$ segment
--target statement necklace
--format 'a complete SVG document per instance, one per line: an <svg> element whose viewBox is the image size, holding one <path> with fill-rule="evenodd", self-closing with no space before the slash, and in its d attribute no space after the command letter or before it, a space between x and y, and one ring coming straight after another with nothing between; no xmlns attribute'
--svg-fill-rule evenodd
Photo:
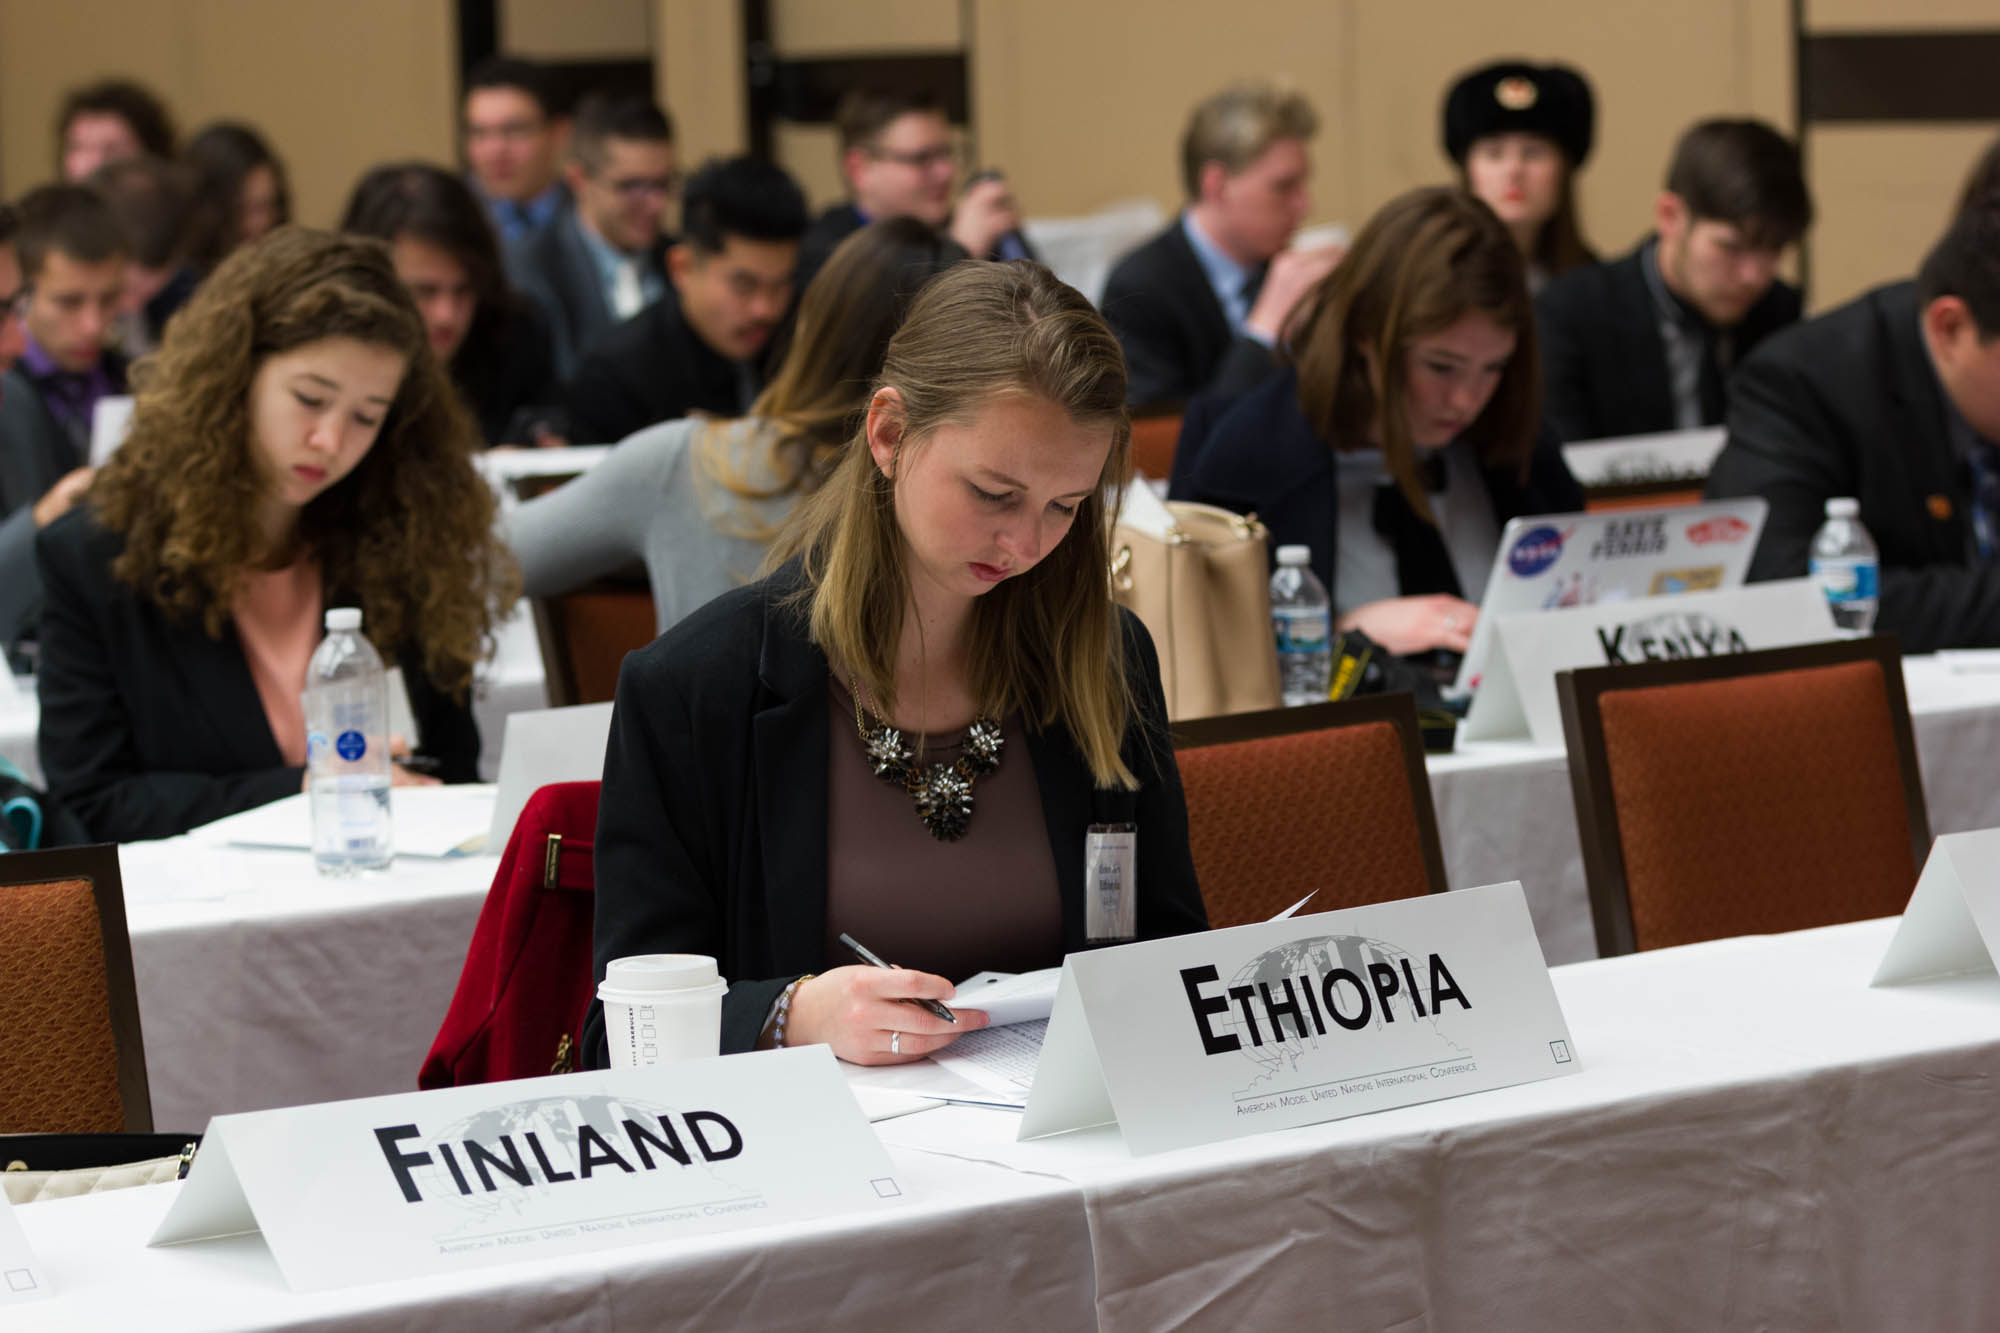
<svg viewBox="0 0 2000 1333"><path fill-rule="evenodd" d="M998 722L982 716L974 718L961 741L959 757L949 764L919 765L901 730L876 717L862 705L858 684L854 690L856 727L875 776L909 793L926 828L939 841L954 841L965 835L973 806L973 789L976 779L993 773L999 766L1003 737Z"/></svg>

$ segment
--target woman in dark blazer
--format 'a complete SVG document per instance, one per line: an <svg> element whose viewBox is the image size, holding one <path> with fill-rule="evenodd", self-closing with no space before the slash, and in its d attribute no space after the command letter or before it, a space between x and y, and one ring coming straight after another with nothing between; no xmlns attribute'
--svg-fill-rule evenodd
<svg viewBox="0 0 2000 1333"><path fill-rule="evenodd" d="M324 606L360 606L367 634L404 672L424 748L448 781L474 778L479 744L467 702L472 669L511 589L511 568L492 533L494 499L469 462L478 437L426 342L422 322L379 245L285 227L227 258L173 323L157 357L141 365L131 435L94 481L87 504L39 534L37 552L47 593L42 622L40 757L51 789L103 841L164 837L302 789L305 744L300 696ZM423 780L397 767L397 781Z"/></svg>
<svg viewBox="0 0 2000 1333"><path fill-rule="evenodd" d="M1480 595L1504 522L1520 514L1580 510L1583 499L1553 440L1536 438L1539 402L1533 322L1520 252L1491 209L1465 192L1443 187L1413 191L1386 205L1363 229L1339 267L1324 281L1290 345L1284 370L1231 405L1199 440L1182 439L1195 456L1177 471L1172 495L1256 514L1270 531L1272 546L1307 544L1315 571L1332 596L1338 627L1359 629L1394 653L1466 650L1478 610L1465 598Z"/></svg>
<svg viewBox="0 0 2000 1333"><path fill-rule="evenodd" d="M596 966L640 952L693 952L717 956L725 979L722 1050L826 1041L841 1058L869 1064L917 1059L984 1022L974 1010L953 1025L906 1001L950 997L949 975L1051 966L1092 940L1166 935L1205 928L1156 663L1146 632L1109 600L1106 498L1129 453L1123 358L1099 315L1040 265L963 263L931 280L890 345L859 432L827 482L799 508L776 553L778 573L708 604L624 664L607 753L597 840ZM1122 882L1131 919L1093 921L1085 899L1087 832L1096 822L1136 826L1136 873ZM836 940L846 931L902 967L858 968ZM585 1047L599 1063L606 1053L601 1013L593 1006Z"/></svg>

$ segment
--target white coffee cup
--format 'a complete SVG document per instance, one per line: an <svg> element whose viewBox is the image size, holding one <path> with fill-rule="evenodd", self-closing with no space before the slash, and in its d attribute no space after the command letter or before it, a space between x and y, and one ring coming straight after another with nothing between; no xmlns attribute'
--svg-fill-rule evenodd
<svg viewBox="0 0 2000 1333"><path fill-rule="evenodd" d="M610 1064L615 1068L652 1066L718 1055L722 998L727 989L713 957L684 954L632 955L611 961L596 994L603 1005Z"/></svg>

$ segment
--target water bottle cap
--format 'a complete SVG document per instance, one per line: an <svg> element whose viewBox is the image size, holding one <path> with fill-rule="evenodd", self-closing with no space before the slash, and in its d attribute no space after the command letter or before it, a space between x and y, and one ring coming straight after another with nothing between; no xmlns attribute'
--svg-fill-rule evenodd
<svg viewBox="0 0 2000 1333"><path fill-rule="evenodd" d="M324 628L330 632L358 631L362 624L362 610L354 607L335 607L326 610L324 616Z"/></svg>
<svg viewBox="0 0 2000 1333"><path fill-rule="evenodd" d="M1858 499L1850 497L1837 497L1828 499L1825 503L1825 513L1828 518L1856 518L1859 511Z"/></svg>
<svg viewBox="0 0 2000 1333"><path fill-rule="evenodd" d="M1299 544L1279 546L1276 555L1277 563L1281 565L1306 565L1310 563L1311 554L1309 545Z"/></svg>

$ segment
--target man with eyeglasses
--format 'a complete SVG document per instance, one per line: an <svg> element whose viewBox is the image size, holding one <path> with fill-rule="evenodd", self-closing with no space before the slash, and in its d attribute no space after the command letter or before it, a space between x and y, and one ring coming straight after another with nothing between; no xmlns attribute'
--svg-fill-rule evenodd
<svg viewBox="0 0 2000 1333"><path fill-rule="evenodd" d="M18 203L19 225L13 244L21 275L12 307L21 314L18 334L10 316L0 346L20 346L18 358L0 377L0 644L11 651L39 614L40 581L34 555L34 532L64 514L80 500L90 484L89 445L93 414L102 398L126 392L124 360L108 348L120 302L129 246L115 214L95 189L76 185L52 185L33 190Z"/></svg>
<svg viewBox="0 0 2000 1333"><path fill-rule="evenodd" d="M1007 182L996 174L980 173L954 202L954 187L961 155L941 106L928 98L855 90L844 96L834 117L840 146L840 166L851 200L828 209L809 229L801 245L797 286L801 293L841 241L871 221L897 216L912 216L947 234L976 259L1034 258L1021 235L1022 214Z"/></svg>
<svg viewBox="0 0 2000 1333"><path fill-rule="evenodd" d="M668 288L664 261L666 209L680 187L672 128L666 113L645 97L591 94L578 105L565 176L572 197L546 227L507 249L512 282L541 305L550 329L556 372L563 381L572 377L583 349L604 330L630 318L660 299Z"/></svg>
<svg viewBox="0 0 2000 1333"><path fill-rule="evenodd" d="M567 197L558 172L569 126L551 74L537 64L519 59L493 58L476 67L467 78L464 108L464 153L473 187L484 201L503 245L517 243L550 223Z"/></svg>

